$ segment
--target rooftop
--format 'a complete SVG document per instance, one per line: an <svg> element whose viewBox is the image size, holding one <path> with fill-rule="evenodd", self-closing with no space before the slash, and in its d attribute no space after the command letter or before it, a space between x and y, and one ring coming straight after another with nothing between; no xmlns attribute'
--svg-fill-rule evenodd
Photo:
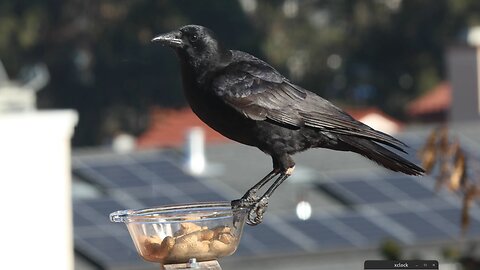
<svg viewBox="0 0 480 270"><path fill-rule="evenodd" d="M446 82L441 82L436 86L423 95L407 104L406 109L407 114L413 117L447 111L450 109L452 99L451 94L451 87L450 83Z"/></svg>
<svg viewBox="0 0 480 270"><path fill-rule="evenodd" d="M183 145L185 135L190 128L195 127L202 127L205 133L205 139L207 143L214 142L225 142L229 140L209 127L204 123L194 114L190 108L172 109L160 108L156 107L152 109L150 114L151 118L150 125L147 131L138 138L137 143L140 148L164 147L179 146Z"/></svg>

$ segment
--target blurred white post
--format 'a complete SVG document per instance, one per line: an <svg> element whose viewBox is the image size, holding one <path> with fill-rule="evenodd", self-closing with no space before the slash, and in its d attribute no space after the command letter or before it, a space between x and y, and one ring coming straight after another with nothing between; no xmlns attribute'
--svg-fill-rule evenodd
<svg viewBox="0 0 480 270"><path fill-rule="evenodd" d="M201 175L205 170L206 165L205 150L205 135L203 129L200 127L194 127L189 129L186 136L186 164L187 170L191 173L195 175Z"/></svg>
<svg viewBox="0 0 480 270"><path fill-rule="evenodd" d="M0 246L2 253L0 264L0 269L58 269L73 270L74 266L73 251L73 237L71 187L71 151L70 142L78 117L76 111L66 110L0 114L0 205L2 211L0 225Z"/></svg>

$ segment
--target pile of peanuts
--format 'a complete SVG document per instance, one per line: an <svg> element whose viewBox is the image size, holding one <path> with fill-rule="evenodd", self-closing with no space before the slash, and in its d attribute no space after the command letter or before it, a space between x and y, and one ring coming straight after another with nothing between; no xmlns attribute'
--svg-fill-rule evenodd
<svg viewBox="0 0 480 270"><path fill-rule="evenodd" d="M231 254L234 250L236 245L236 239L231 233L231 228L227 226L221 226L211 229L199 226L193 223L180 223L180 229L172 236L168 236L162 239L156 235L146 238L143 242L142 254L144 258L149 261L167 263L180 263L188 261L191 258L195 258L199 261L208 260Z"/></svg>

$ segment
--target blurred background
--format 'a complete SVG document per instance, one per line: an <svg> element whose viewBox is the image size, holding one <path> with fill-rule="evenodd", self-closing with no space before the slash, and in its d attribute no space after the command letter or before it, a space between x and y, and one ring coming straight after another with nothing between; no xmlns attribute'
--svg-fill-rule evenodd
<svg viewBox="0 0 480 270"><path fill-rule="evenodd" d="M267 61L294 82L330 100L359 120L403 140L411 146L407 157L430 168L428 177L416 178L390 173L353 154L316 150L297 155L297 172L273 198L264 225L247 228L237 254L221 262L225 269L263 269L268 266L282 269L360 269L366 259L384 258L411 259L437 259L443 262L443 269L480 269L477 245L480 239L480 211L473 202L479 193L476 182L479 175L480 141L480 2L475 0L327 0L149 1L103 0L25 1L3 0L0 5L0 127L1 164L6 167L0 174L5 186L3 203L25 206L24 210L52 194L48 207L61 207L55 219L62 220L52 233L63 227L62 245L74 246L74 269L158 269L158 265L143 262L138 256L123 225L109 223L108 214L116 210L196 201L231 200L240 196L271 168L270 159L258 151L228 140L206 126L191 112L182 93L179 66L172 50L149 43L153 36L189 24L199 24L212 29L228 48L246 51Z"/></svg>

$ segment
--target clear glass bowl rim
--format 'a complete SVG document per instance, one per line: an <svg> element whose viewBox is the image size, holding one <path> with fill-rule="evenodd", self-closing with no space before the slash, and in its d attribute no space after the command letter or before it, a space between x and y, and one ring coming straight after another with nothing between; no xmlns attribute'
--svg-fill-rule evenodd
<svg viewBox="0 0 480 270"><path fill-rule="evenodd" d="M202 213L201 219L193 220L188 220L189 222L202 221L206 221L210 219L233 217L235 215L241 215L246 213L246 209L242 208L238 208L232 209L231 202L227 201L222 202L206 202L198 203L176 204L150 208L134 209L122 210L116 211L110 214L110 220L113 222L122 222L126 223L135 222L143 222L147 223L154 222L161 223L182 222L187 221L182 219L178 216L181 216L190 213Z"/></svg>

